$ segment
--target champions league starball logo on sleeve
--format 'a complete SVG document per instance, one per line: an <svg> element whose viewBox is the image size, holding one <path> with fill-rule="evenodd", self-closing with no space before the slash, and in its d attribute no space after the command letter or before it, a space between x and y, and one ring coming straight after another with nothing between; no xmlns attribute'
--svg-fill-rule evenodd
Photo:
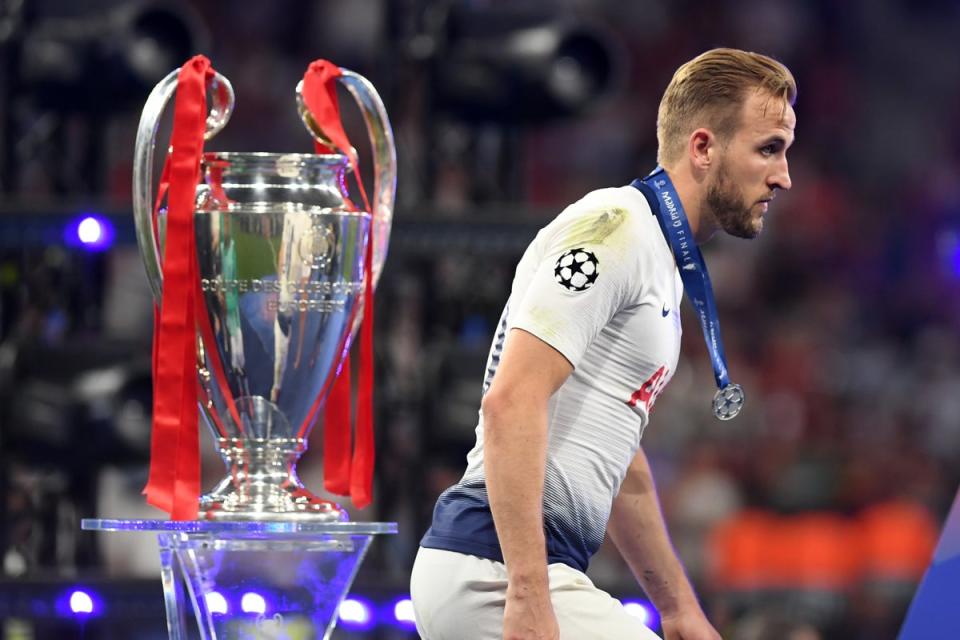
<svg viewBox="0 0 960 640"><path fill-rule="evenodd" d="M574 248L563 253L557 260L554 271L555 279L558 283L569 291L580 292L589 289L596 282L599 272L598 268L599 262L595 254L583 248Z"/></svg>

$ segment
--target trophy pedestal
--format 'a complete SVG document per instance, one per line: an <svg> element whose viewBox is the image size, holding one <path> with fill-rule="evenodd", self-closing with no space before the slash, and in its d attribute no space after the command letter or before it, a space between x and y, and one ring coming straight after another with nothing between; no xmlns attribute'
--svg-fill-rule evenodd
<svg viewBox="0 0 960 640"><path fill-rule="evenodd" d="M84 530L157 532L167 621L170 640L248 640L274 638L301 638L315 640L328 639L337 621L338 608L349 589L374 535L397 533L397 523L277 521L261 522L83 519Z"/></svg>

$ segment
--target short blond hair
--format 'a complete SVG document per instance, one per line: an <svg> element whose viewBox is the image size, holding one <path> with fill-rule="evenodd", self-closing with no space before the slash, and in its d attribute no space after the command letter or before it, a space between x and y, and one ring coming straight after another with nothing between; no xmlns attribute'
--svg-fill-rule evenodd
<svg viewBox="0 0 960 640"><path fill-rule="evenodd" d="M742 106L750 90L759 90L792 105L796 98L797 88L793 75L783 64L765 55L729 48L716 48L703 53L678 68L665 91L659 106L657 122L658 162L662 165L671 164L677 161L683 152L687 136L699 127L709 128L725 143L736 130L740 124Z"/></svg>

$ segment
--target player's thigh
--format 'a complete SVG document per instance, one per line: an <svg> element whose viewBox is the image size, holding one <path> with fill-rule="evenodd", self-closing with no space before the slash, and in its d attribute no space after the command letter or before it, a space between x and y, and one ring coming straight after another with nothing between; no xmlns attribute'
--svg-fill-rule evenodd
<svg viewBox="0 0 960 640"><path fill-rule="evenodd" d="M558 564L550 566L551 597L561 632L561 640L660 640L658 636L641 622L639 618L628 614L620 602L605 592L595 587L586 575L567 566Z"/></svg>
<svg viewBox="0 0 960 640"><path fill-rule="evenodd" d="M502 637L504 607L506 588L506 573L503 564L473 556L440 550L420 548L411 575L411 594L418 631L423 640L494 640Z"/></svg>

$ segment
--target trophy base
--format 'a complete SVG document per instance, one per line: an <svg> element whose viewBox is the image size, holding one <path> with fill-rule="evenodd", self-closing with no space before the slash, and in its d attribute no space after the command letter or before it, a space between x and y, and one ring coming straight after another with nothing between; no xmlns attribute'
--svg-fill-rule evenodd
<svg viewBox="0 0 960 640"><path fill-rule="evenodd" d="M198 519L217 521L287 521L321 523L345 522L350 519L347 513L339 504L317 497L302 486L290 486L262 485L251 487L245 487L246 491L238 491L228 477L210 493L201 497L199 507Z"/></svg>
<svg viewBox="0 0 960 640"><path fill-rule="evenodd" d="M285 522L227 522L83 519L83 530L157 532L167 624L170 640L330 639L338 618L339 606L351 586L374 535L397 533L396 523L364 522L327 523Z"/></svg>

